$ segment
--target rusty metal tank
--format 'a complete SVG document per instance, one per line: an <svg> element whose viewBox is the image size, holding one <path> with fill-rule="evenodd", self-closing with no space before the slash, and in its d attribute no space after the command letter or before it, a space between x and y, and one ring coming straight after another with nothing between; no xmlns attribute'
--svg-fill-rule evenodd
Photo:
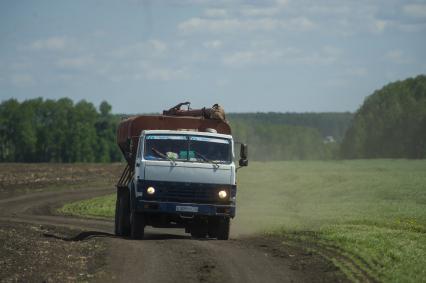
<svg viewBox="0 0 426 283"><path fill-rule="evenodd" d="M182 106L190 104L188 103L181 103L167 110L163 111L163 115L141 115L128 118L119 123L117 133L117 143L125 158L130 166L134 166L135 158L138 145L138 138L143 130L191 130L201 132L206 132L210 129L215 129L217 133L226 134L231 134L231 130L230 126L226 120L223 108L216 104L211 108L206 108L195 110L189 108L186 110L181 109Z"/></svg>

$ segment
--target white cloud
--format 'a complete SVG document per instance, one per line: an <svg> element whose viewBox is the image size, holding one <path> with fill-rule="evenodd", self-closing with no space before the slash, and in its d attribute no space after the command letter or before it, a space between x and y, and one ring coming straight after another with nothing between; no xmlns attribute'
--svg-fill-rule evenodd
<svg viewBox="0 0 426 283"><path fill-rule="evenodd" d="M210 8L212 9L209 9L205 10L204 14L208 17L216 18L227 17L228 15L228 11L224 9Z"/></svg>
<svg viewBox="0 0 426 283"><path fill-rule="evenodd" d="M64 49L69 47L72 41L70 38L62 36L63 37L52 37L45 39L41 39L34 41L30 44L30 49L37 50L46 50L53 51L64 50Z"/></svg>
<svg viewBox="0 0 426 283"><path fill-rule="evenodd" d="M426 4L422 4L418 3L419 4L408 4L403 7L403 12L408 15L412 17L426 17Z"/></svg>
<svg viewBox="0 0 426 283"><path fill-rule="evenodd" d="M191 76L189 68L181 66L169 66L161 63L150 60L143 59L141 60L112 60L96 69L97 74L106 78L115 83L119 83L130 80L141 81L145 80L154 81L167 81L186 80L191 78Z"/></svg>
<svg viewBox="0 0 426 283"><path fill-rule="evenodd" d="M251 65L266 65L279 64L302 65L312 66L325 65L330 65L335 63L339 60L343 53L342 50L333 46L325 46L318 50L312 53L307 53L300 49L293 47L279 48L275 46L270 42L257 42L255 41L250 44L251 49L237 52L224 56L222 61L224 65L232 67L245 67Z"/></svg>
<svg viewBox="0 0 426 283"><path fill-rule="evenodd" d="M215 33L234 32L267 31L271 31L279 29L284 29L294 31L304 31L311 30L316 26L313 22L306 18L302 17L295 17L297 18L283 19L270 18L250 19L240 19L236 18L226 19L214 19L192 18L183 22L178 25L179 30L185 33L198 32L211 32Z"/></svg>
<svg viewBox="0 0 426 283"><path fill-rule="evenodd" d="M217 49L221 48L223 44L222 41L218 40L213 40L211 41L207 41L203 43L203 46L207 48L213 49Z"/></svg>
<svg viewBox="0 0 426 283"><path fill-rule="evenodd" d="M183 40L174 41L167 44L163 41L155 39L139 42L118 48L112 52L107 53L107 59L108 63L104 63L98 68L97 73L113 82L118 83L128 80L137 80L164 81L185 80L190 79L191 75L188 68L179 65L179 54L187 49L187 42Z"/></svg>
<svg viewBox="0 0 426 283"><path fill-rule="evenodd" d="M35 84L35 81L34 77L30 74L13 74L11 77L11 81L15 86L22 87L26 87L31 86Z"/></svg>
<svg viewBox="0 0 426 283"><path fill-rule="evenodd" d="M362 33L381 33L385 31L393 29L401 30L415 29L410 25L409 29L406 27L407 23L407 17L403 17L401 12L397 11L399 9L396 2L382 4L377 1L316 1L307 7L302 7L305 5L288 5L292 9L293 13L303 13L306 17L316 19L320 26L319 30L325 33L329 33L337 35L347 36L351 36ZM416 30L419 30L420 23L416 23Z"/></svg>
<svg viewBox="0 0 426 283"><path fill-rule="evenodd" d="M222 62L225 66L238 68L263 65L270 66L276 64L304 65L309 66L330 65L339 61L343 54L343 50L334 46L325 46L314 52L307 52L294 47L279 48L273 41L254 41L249 44L249 48L245 50L242 50L223 56Z"/></svg>
<svg viewBox="0 0 426 283"><path fill-rule="evenodd" d="M241 1L233 2L233 5L227 5L225 9L220 8L208 9L204 11L204 16L192 17L178 24L178 29L185 34L209 32L214 33L261 32L282 30L283 31L304 31L317 30L323 33L347 37L362 33L382 33L389 30L394 30L406 32L418 32L426 29L426 23L416 20L410 22L409 17L426 18L426 4L409 4L401 7L394 3L384 8L380 3L368 1L355 2L329 0L318 3L318 1L291 1L286 0L278 1L269 0L259 5L257 1ZM252 4L244 4L248 2Z"/></svg>
<svg viewBox="0 0 426 283"><path fill-rule="evenodd" d="M56 63L56 66L63 68L76 69L81 69L93 64L94 60L93 56L89 55L90 56L86 56L67 58L63 58L59 59Z"/></svg>

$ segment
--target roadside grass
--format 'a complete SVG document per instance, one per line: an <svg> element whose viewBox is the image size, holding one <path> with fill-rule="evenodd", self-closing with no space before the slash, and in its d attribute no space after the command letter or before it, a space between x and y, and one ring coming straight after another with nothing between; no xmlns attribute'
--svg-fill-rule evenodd
<svg viewBox="0 0 426 283"><path fill-rule="evenodd" d="M351 161L297 161L275 162L251 162L250 167L239 170L238 177L237 217L233 222L233 235L241 235L259 232L281 236L288 243L299 245L317 252L330 259L355 281L361 281L366 278L384 282L426 282L426 160L355 160ZM103 197L67 205L67 213L75 213L82 215L112 217L114 213L115 195Z"/></svg>
<svg viewBox="0 0 426 283"><path fill-rule="evenodd" d="M73 215L85 217L90 216L90 217L109 218L114 218L115 208L116 194L111 194L113 195L108 195L94 198L76 202L66 204L61 208L58 211L63 214L68 215Z"/></svg>
<svg viewBox="0 0 426 283"><path fill-rule="evenodd" d="M276 235L283 236L287 241L309 247L335 262L351 279L362 281L361 269L372 279L385 282L426 282L426 161L392 160L356 160L354 161L306 162L301 161L285 162L251 163L250 170L240 171L239 180L239 198L238 217L235 224L242 232L250 232L258 229Z"/></svg>

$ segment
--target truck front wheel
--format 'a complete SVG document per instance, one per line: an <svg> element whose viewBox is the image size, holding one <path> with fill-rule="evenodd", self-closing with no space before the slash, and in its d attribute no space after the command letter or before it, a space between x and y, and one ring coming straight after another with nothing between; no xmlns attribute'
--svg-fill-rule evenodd
<svg viewBox="0 0 426 283"><path fill-rule="evenodd" d="M118 236L129 236L130 234L130 204L129 193L123 189L119 189L117 192L116 208L115 213L115 234Z"/></svg>
<svg viewBox="0 0 426 283"><path fill-rule="evenodd" d="M134 239L143 239L144 236L145 220L144 214L133 211L132 213L131 211L131 237Z"/></svg>
<svg viewBox="0 0 426 283"><path fill-rule="evenodd" d="M226 217L219 219L217 227L217 239L220 240L227 240L229 239L230 229L230 218Z"/></svg>
<svg viewBox="0 0 426 283"><path fill-rule="evenodd" d="M229 239L230 227L230 218L226 217L214 217L209 220L208 230L208 234L210 238L216 238L219 240L227 240Z"/></svg>
<svg viewBox="0 0 426 283"><path fill-rule="evenodd" d="M197 224L199 225L194 225L191 229L191 236L194 238L202 238L200 239L206 238L206 237L208 233L208 229L206 225L207 224Z"/></svg>

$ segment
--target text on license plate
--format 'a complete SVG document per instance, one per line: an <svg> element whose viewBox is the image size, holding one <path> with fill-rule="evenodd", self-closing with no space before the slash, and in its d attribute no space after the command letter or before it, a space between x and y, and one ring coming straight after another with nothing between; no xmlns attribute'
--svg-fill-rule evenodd
<svg viewBox="0 0 426 283"><path fill-rule="evenodd" d="M198 212L198 207L188 206L176 206L176 211L185 212Z"/></svg>

